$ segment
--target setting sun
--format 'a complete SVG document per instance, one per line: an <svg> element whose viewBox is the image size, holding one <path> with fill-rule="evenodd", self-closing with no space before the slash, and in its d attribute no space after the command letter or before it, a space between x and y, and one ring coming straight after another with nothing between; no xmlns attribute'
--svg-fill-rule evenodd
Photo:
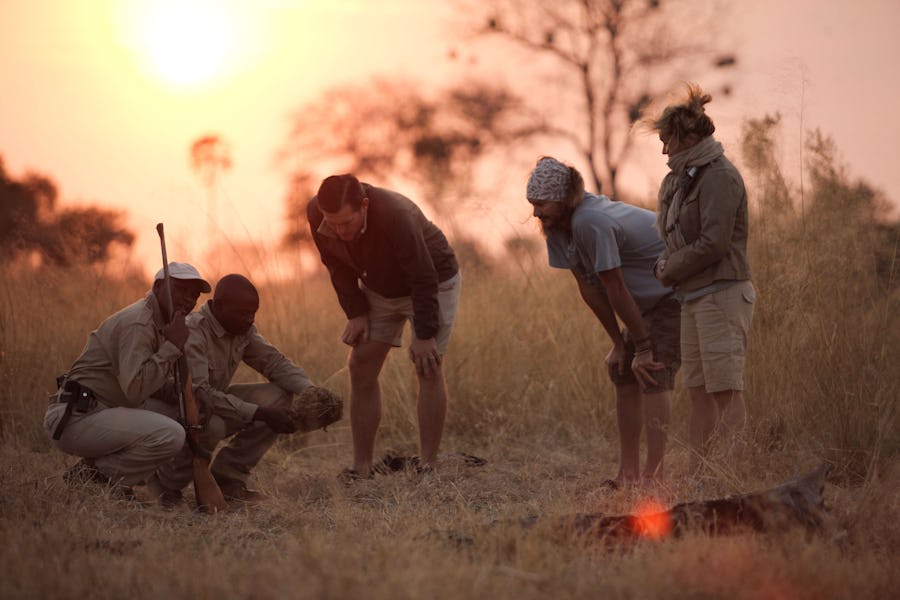
<svg viewBox="0 0 900 600"><path fill-rule="evenodd" d="M121 1L119 10L120 33L125 43L133 52L141 67L155 79L177 86L187 87L203 85L233 74L245 66L256 50L255 45L259 37L254 30L254 24L244 3L224 1L196 0L178 0L152 1Z"/></svg>

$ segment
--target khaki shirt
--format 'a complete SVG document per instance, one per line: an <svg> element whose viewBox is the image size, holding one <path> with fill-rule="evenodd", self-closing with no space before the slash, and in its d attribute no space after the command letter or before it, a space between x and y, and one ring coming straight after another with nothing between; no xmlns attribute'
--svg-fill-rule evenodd
<svg viewBox="0 0 900 600"><path fill-rule="evenodd" d="M109 406L139 407L155 392L160 389L171 375L171 367L181 355L181 351L163 336L162 330L165 324L160 307L153 293L149 292L146 297L119 311L102 322L99 327L90 334L84 349L69 371L69 377L92 390L101 402Z"/></svg>
<svg viewBox="0 0 900 600"><path fill-rule="evenodd" d="M235 372L242 361L265 377L271 382L290 392L300 393L312 385L304 370L292 362L259 334L253 325L246 334L236 336L228 333L214 316L207 301L198 312L186 317L190 333L185 348L194 386L202 388L214 400L216 414L235 416L248 423L252 421L258 406L242 400L234 395L226 393Z"/></svg>

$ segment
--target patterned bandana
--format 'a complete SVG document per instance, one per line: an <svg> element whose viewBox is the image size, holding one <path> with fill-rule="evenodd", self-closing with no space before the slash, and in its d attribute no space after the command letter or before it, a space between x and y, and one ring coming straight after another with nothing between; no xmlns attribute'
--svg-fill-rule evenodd
<svg viewBox="0 0 900 600"><path fill-rule="evenodd" d="M546 201L561 201L566 198L570 184L570 168L553 158L547 157L540 160L532 172L527 185L526 196L529 202Z"/></svg>

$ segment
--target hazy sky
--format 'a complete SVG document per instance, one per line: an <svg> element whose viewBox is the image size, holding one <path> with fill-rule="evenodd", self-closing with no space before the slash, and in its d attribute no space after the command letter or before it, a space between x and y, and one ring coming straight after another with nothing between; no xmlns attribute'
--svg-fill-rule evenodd
<svg viewBox="0 0 900 600"><path fill-rule="evenodd" d="M447 65L449 4L435 0L120 0L0 0L0 156L14 177L34 169L57 181L64 204L96 203L128 210L130 226L139 234L137 250L152 265L158 253L153 225L164 220L169 227L173 258L196 252L207 230L206 197L188 162L190 142L212 132L230 142L234 167L223 178L217 216L232 239L274 242L282 235L286 175L275 166L274 155L284 141L291 112L326 86L378 74L401 75L433 81L461 66ZM900 200L900 170L892 148L900 137L900 122L895 109L899 97L900 3L896 0L736 0L719 36L736 50L741 61L732 97L708 105L727 149L736 154L741 120L779 110L786 119L782 138L785 164L796 179L803 129L818 127L832 136L852 171ZM631 184L648 194L666 171L654 139L643 141Z"/></svg>

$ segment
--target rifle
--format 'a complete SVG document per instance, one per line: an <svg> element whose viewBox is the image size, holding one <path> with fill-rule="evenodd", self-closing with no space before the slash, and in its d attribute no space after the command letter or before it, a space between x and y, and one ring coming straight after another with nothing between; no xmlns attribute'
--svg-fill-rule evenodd
<svg viewBox="0 0 900 600"><path fill-rule="evenodd" d="M202 448L199 438L200 432L203 427L200 423L199 411L193 389L192 380L185 355L181 355L174 366L174 382L178 403L180 420L186 431L186 440L193 455L192 460L193 484L199 510L213 513L226 510L228 506L218 485L210 470L211 453ZM158 222L156 229L159 234L162 254L165 286L167 291L170 323L174 318L174 309L171 280L169 272L163 224Z"/></svg>

